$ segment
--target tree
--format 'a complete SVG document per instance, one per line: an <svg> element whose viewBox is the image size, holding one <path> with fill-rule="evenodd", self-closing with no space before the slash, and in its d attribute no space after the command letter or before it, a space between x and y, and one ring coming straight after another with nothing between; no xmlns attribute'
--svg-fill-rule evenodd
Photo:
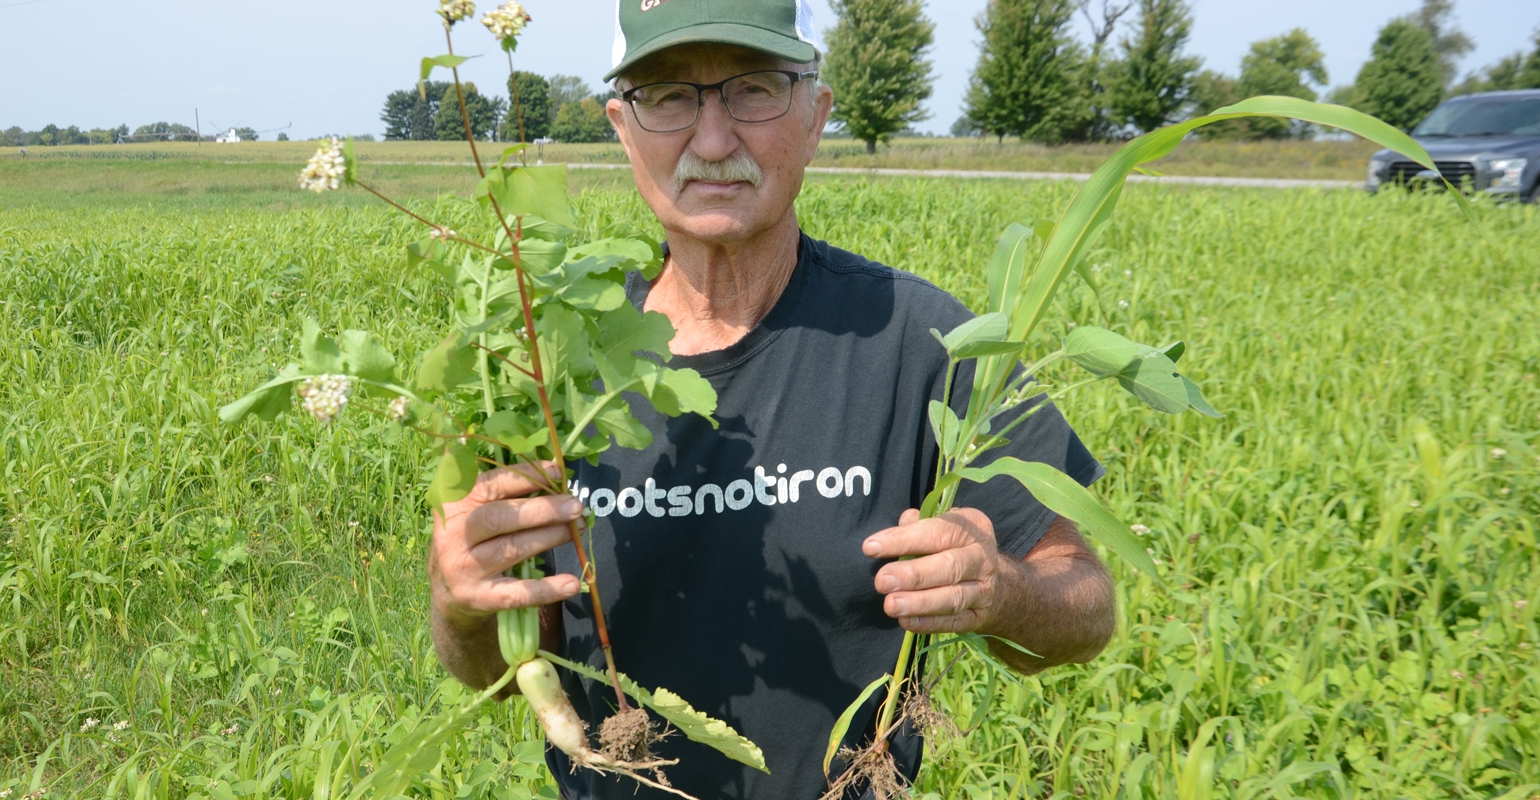
<svg viewBox="0 0 1540 800"><path fill-rule="evenodd" d="M932 64L921 56L933 45L934 24L924 17L921 0L833 0L832 7L838 19L836 27L826 31L828 51L822 74L834 92L835 104L830 116L854 138L865 141L868 154L875 153L877 143L888 141L894 133L929 116L919 105L932 94L933 75Z"/></svg>
<svg viewBox="0 0 1540 800"><path fill-rule="evenodd" d="M146 142L158 139L162 140L173 139L198 139L198 133L190 127L177 123L157 122L148 125L144 125L134 129L131 140L141 142Z"/></svg>
<svg viewBox="0 0 1540 800"><path fill-rule="evenodd" d="M553 116L551 106L550 85L546 78L532 72L517 71L509 81L510 105L500 138L507 141L531 141L548 136ZM512 104L513 98L517 98L517 105ZM519 122L522 121L522 137Z"/></svg>
<svg viewBox="0 0 1540 800"><path fill-rule="evenodd" d="M1540 88L1540 30L1536 30L1534 37L1535 50L1527 55L1521 51L1502 58L1494 64L1486 66L1479 75L1474 73L1449 91L1450 96L1496 91Z"/></svg>
<svg viewBox="0 0 1540 800"><path fill-rule="evenodd" d="M1109 70L1110 102L1116 121L1129 123L1142 132L1154 130L1173 120L1188 103L1201 59L1181 55L1190 35L1193 11L1184 0L1139 0L1139 29L1133 37L1125 37L1122 42L1124 57Z"/></svg>
<svg viewBox="0 0 1540 800"><path fill-rule="evenodd" d="M1476 44L1467 34L1452 25L1449 19L1453 9L1453 0L1424 0L1419 10L1405 18L1423 29L1429 34L1432 46L1440 66L1441 75L1440 88L1448 87L1453 83L1459 59L1474 50Z"/></svg>
<svg viewBox="0 0 1540 800"><path fill-rule="evenodd" d="M276 141L289 141L288 135L284 132L277 133Z"/></svg>
<svg viewBox="0 0 1540 800"><path fill-rule="evenodd" d="M473 136L479 140L494 138L506 104L502 98L487 98L479 93L473 83L462 84L462 90ZM433 127L437 139L442 141L465 140L465 124L460 112L458 94L451 88L443 96L433 117Z"/></svg>
<svg viewBox="0 0 1540 800"><path fill-rule="evenodd" d="M238 127L234 129L237 136L243 141L259 141L260 135L253 128L247 127Z"/></svg>
<svg viewBox="0 0 1540 800"><path fill-rule="evenodd" d="M437 139L434 119L442 99L452 88L452 82L425 82L421 86L392 92L388 96L380 119L386 123L385 139L390 140L404 140L425 141Z"/></svg>
<svg viewBox="0 0 1540 800"><path fill-rule="evenodd" d="M553 124L557 114L561 108L569 103L580 102L583 98L594 96L590 86L581 78L577 76L557 74L552 76L549 80L550 112Z"/></svg>
<svg viewBox="0 0 1540 800"><path fill-rule="evenodd" d="M558 111L550 132L550 137L559 142L570 143L584 143L608 141L613 138L614 132L603 107L594 97L583 97L580 101L566 103Z"/></svg>
<svg viewBox="0 0 1540 800"><path fill-rule="evenodd" d="M1443 99L1443 70L1432 36L1426 29L1410 19L1402 18L1393 20L1381 29L1373 46L1371 58L1361 69L1355 82L1355 97L1360 109L1398 128L1409 129L1422 119Z"/></svg>
<svg viewBox="0 0 1540 800"><path fill-rule="evenodd" d="M1062 142L1086 112L1085 98L1075 80L1083 75L1084 54L1066 29L1076 6L1067 0L991 0L975 24L985 40L965 98L966 114L978 127L1002 140L1005 135L1018 135L1030 140L1048 143Z"/></svg>
<svg viewBox="0 0 1540 800"><path fill-rule="evenodd" d="M24 132L18 127L14 126L10 129L0 130L0 147L18 147L22 146L22 139Z"/></svg>
<svg viewBox="0 0 1540 800"><path fill-rule="evenodd" d="M1296 28L1281 36L1253 43L1248 54L1243 58L1241 75L1236 88L1240 98L1262 95L1282 95L1313 101L1317 99L1318 93L1305 84L1307 79L1318 85L1324 85L1330 81L1324 63L1324 55L1316 41L1304 29ZM1286 120L1270 118L1251 118L1246 121L1247 138L1280 138L1304 136L1310 130L1308 126Z"/></svg>

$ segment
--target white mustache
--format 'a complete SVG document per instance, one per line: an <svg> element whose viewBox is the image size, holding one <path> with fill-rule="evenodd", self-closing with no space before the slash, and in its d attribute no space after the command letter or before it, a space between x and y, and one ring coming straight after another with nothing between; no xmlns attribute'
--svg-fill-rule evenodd
<svg viewBox="0 0 1540 800"><path fill-rule="evenodd" d="M676 191L682 191L688 182L699 180L716 183L746 182L758 189L763 181L763 172L753 158L745 151L740 149L721 161L706 161L687 148L678 162L673 178Z"/></svg>

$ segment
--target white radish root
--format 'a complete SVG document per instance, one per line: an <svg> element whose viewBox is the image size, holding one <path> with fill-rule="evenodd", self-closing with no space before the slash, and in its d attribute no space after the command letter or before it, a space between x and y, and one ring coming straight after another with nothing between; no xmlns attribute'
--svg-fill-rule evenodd
<svg viewBox="0 0 1540 800"><path fill-rule="evenodd" d="M662 767L676 764L678 760L656 760L638 763L611 758L593 750L589 743L585 724L575 711L562 688L556 670L550 662L537 657L520 664L516 672L517 684L536 716L550 743L564 752L575 764L601 773L625 775L645 785L679 796L696 800L692 796L640 774L644 770L655 771Z"/></svg>

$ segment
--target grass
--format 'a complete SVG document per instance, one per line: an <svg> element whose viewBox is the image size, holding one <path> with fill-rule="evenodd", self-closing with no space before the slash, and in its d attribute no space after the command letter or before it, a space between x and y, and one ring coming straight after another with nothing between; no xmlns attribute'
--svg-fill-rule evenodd
<svg viewBox="0 0 1540 800"><path fill-rule="evenodd" d="M935 169L1090 173L1117 148L1117 144L1092 144L1049 147L1014 140L921 138L899 139L868 156L861 141L825 139L814 162L814 167ZM1183 145L1161 163L1161 171L1171 175L1313 179L1362 181L1369 156L1379 147L1361 140L1345 141L1192 142ZM313 142L256 142L227 145L180 143L30 148L28 160L123 161L148 162L219 161L231 163L303 163L315 149ZM361 163L438 164L467 162L470 156L463 142L359 142L356 146ZM588 163L626 163L620 144L547 145L544 152L546 160ZM22 160L15 149L0 151L0 166L11 160ZM492 145L490 152L498 153L503 145Z"/></svg>
<svg viewBox="0 0 1540 800"><path fill-rule="evenodd" d="M932 746L919 791L934 797L1529 798L1540 775L1540 549L1540 332L1533 323L1540 270L1531 243L1540 208L1482 208L1506 264L1488 256L1445 198L1349 192L1176 189L1133 185L1094 262L1110 326L1140 340L1188 340L1184 365L1228 418L1161 417L1110 391L1079 395L1066 413L1110 471L1098 489L1122 519L1143 525L1172 592L1117 567L1121 625L1111 648L1095 662L1000 686L979 730ZM0 579L0 791L56 797L318 797L346 789L417 718L463 696L437 665L426 630L424 455L416 442L360 417L324 430L294 416L272 426L220 427L213 412L287 360L300 319L374 330L404 351L435 339L448 327L433 280L406 271L400 247L421 233L355 195L313 197L290 190L290 166L204 165L195 179L159 161L0 164ZM1074 184L815 179L799 204L810 233L928 277L976 304L993 238L1006 223L1057 214ZM490 708L423 777L422 796L476 798L554 797L521 703ZM576 208L591 228L626 220L652 225L636 197L611 183L585 187ZM430 199L435 183L411 167L388 167L379 182L416 188L417 206L449 221L469 221L463 201ZM940 684L939 703L967 722L988 687L965 665ZM1059 300L1059 317L1088 322L1101 315L1088 292L1076 289Z"/></svg>

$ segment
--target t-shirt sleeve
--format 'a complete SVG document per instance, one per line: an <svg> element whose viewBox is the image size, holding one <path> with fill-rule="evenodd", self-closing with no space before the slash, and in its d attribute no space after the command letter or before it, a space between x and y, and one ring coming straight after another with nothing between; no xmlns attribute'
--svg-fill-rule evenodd
<svg viewBox="0 0 1540 800"><path fill-rule="evenodd" d="M987 452L973 466L984 466L1000 457L1011 456L1023 461L1049 464L1084 486L1089 486L1105 474L1105 469L1091 454L1056 406L1048 402L1008 434L1009 444ZM982 484L965 481L959 486L955 507L977 507L992 521L1000 551L1019 558L1025 556L1038 542L1056 517L1055 513L1041 504L1016 479L1000 476ZM954 386L964 390L955 392L952 405L959 415L965 413L972 375L970 370L960 370ZM1047 401L1043 399L1022 404L1017 410L1021 414ZM1014 417L1003 416L994 423L994 430L1002 430Z"/></svg>

